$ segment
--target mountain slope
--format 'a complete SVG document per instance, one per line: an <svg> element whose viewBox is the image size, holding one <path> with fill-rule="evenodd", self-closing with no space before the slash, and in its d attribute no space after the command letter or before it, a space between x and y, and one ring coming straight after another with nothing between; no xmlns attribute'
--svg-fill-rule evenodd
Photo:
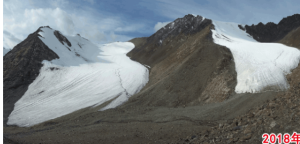
<svg viewBox="0 0 300 144"><path fill-rule="evenodd" d="M144 43L138 47L136 47L131 51L127 54L131 59L136 60L147 65L152 66L157 63L168 57L170 52L174 52L178 47L178 45L182 45L182 42L188 38L188 35L192 35L201 31L206 27L211 24L211 20L200 17L202 16L195 17L192 15L186 15L185 17L176 19L175 21L168 24L146 39L146 42L142 42ZM166 46L171 48L164 49L166 48L159 48L162 47L167 47ZM181 38L181 35L185 35L183 36ZM178 38L180 37L181 39ZM175 39L177 40L172 40Z"/></svg>
<svg viewBox="0 0 300 144"><path fill-rule="evenodd" d="M188 15L183 18L175 20L174 22L169 24L147 39L146 43L135 48L130 52L128 54L132 59L147 65L151 66L149 82L139 94L134 97L140 100L131 105L167 106L172 107L194 105L205 102L213 102L226 100L233 91L236 81L235 77L234 65L230 51L226 48L213 44L210 29L212 27L211 20L202 18L201 16L194 17L193 15ZM215 84L219 84L219 88L214 87Z"/></svg>
<svg viewBox="0 0 300 144"><path fill-rule="evenodd" d="M148 38L138 38L131 40L135 45L134 49L121 52L124 57L126 52L131 59L141 63L149 69L149 82L137 93L130 97L128 101L116 108L103 111L97 111L117 99L113 98L96 107L89 107L83 108L66 115L27 128L9 127L4 128L4 136L15 141L29 143L41 142L50 143L100 143L142 143L146 141L150 143L191 143L195 142L222 143L232 143L237 142L250 143L261 142L261 133L271 129L270 124L275 120L275 130L282 130L284 126L288 126L287 133L294 127L298 127L298 107L291 100L298 101L297 96L299 92L298 68L291 70L296 63L298 51L293 48L276 43L269 44L259 43L244 31L236 24L212 21L199 16L188 15L183 18L177 19ZM292 71L287 77L287 81L279 81L279 84L289 84L290 88L279 91L278 87L269 91L255 91L258 93L250 93L246 91L236 91L239 80L239 65L255 66L259 62L267 62L261 64L267 68L272 67L274 58L291 58L288 54L292 54L292 64L282 60L283 67L288 66L287 70L279 71L280 76L286 78L286 72ZM121 61L112 49L119 49L118 43L105 45L101 49L99 60L107 60L117 63ZM297 44L297 40L290 40L298 33L295 29L285 35L285 42L291 44ZM263 51L272 51L272 57L265 56L256 51L252 52L257 47ZM253 72L261 70L256 68L252 71L244 73L244 78L258 78L262 77L253 77ZM277 49L286 50L287 55L279 55ZM68 47L68 42L61 37L61 43ZM257 88L247 85L243 88L249 90ZM264 49L264 45L275 46L274 50L270 48ZM263 61L252 56L256 54L260 55ZM123 87L122 94L126 94L127 88ZM268 82L262 89L266 89L270 86ZM68 37L66 37L72 46L74 45ZM292 123L290 124L284 123L285 119ZM113 75L109 75L112 81L114 80ZM33 86L39 88L37 82ZM269 73L263 73L266 78ZM44 89L51 89L50 85ZM83 92L77 90L75 94ZM277 80L273 77L268 80ZM88 69L88 66L80 68ZM254 46L249 48L248 44ZM74 55L74 50L70 49ZM82 88L84 93L86 88ZM71 71L80 71L76 69ZM88 88L90 85L85 84ZM117 74L115 76L123 76Z"/></svg>
<svg viewBox="0 0 300 144"><path fill-rule="evenodd" d="M279 42L292 47L296 47L296 48L300 49L300 27L299 27L295 29L289 33L282 39Z"/></svg>
<svg viewBox="0 0 300 144"><path fill-rule="evenodd" d="M4 97L3 95L4 109L3 115L4 119L4 123L6 124L7 118L12 111L14 106L15 102L17 102L27 90L29 85L35 80L39 73L39 71L43 65L40 63L44 60L52 60L58 58L58 55L56 54L46 45L38 38L41 27L37 31L31 34L23 41L17 45L8 53L3 57L3 89Z"/></svg>
<svg viewBox="0 0 300 144"><path fill-rule="evenodd" d="M230 120L223 122L207 131L201 132L197 139L188 139L187 141L195 143L202 143L207 142L216 141L220 143L237 143L237 142L250 144L255 143L261 143L262 141L261 137L262 133L276 133L274 134L283 133L287 133L291 134L296 131L298 133L300 126L299 124L300 116L299 96L300 90L300 75L299 77L300 69L300 64L292 72L292 73L286 76L290 85L290 89L281 94L277 94L275 98L269 101L266 101L262 104L253 108L246 113L240 116ZM300 46L295 43L295 37L298 37L297 32L299 32L299 26L297 29L289 33L281 40L279 42L287 45L288 46L293 46L300 49ZM206 134L206 137L202 136ZM237 129L235 128L240 127Z"/></svg>
<svg viewBox="0 0 300 144"><path fill-rule="evenodd" d="M3 56L6 54L11 50L3 47Z"/></svg>
<svg viewBox="0 0 300 144"><path fill-rule="evenodd" d="M276 43L260 43L255 40L245 32L240 29L237 24L214 21L215 29L213 32L214 43L228 47L233 54L234 59L237 73L237 78L238 82L235 91L238 93L252 92L256 93L268 90L285 90L289 88L289 86L286 80L285 75L289 73L293 69L297 67L300 59L300 51L295 48ZM280 23L285 20L284 18Z"/></svg>
<svg viewBox="0 0 300 144"><path fill-rule="evenodd" d="M35 39L39 44L47 47L57 57L54 60L41 58L37 63L41 66L37 68L36 78L30 82L27 90L22 96L14 105L14 109L9 115L7 125L30 126L52 119L62 116L83 108L101 105L107 101L111 101L102 110L113 108L123 103L132 95L138 92L148 81L148 69L136 62L130 60L125 54L135 46L131 43L113 43L101 46L100 48L78 35L74 36L63 36L60 32L47 27L42 27L36 33ZM11 51L6 57L27 49L22 46L17 52ZM10 66L12 65L5 58L5 65ZM39 51L35 55L42 55L43 51ZM23 43L27 43L31 39L26 39ZM11 97L7 97L7 101L11 101ZM5 80L3 85L9 84ZM15 62L21 59L14 58ZM38 44L36 49L41 48ZM17 72L22 73L18 68Z"/></svg>

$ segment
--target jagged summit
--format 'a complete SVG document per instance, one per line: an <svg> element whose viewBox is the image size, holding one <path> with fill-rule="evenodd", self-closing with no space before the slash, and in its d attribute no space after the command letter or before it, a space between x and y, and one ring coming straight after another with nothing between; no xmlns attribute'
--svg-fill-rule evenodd
<svg viewBox="0 0 300 144"><path fill-rule="evenodd" d="M143 40L142 45L136 46L136 48L129 52L128 55L130 57L134 60L136 60L142 63L147 65L152 66L165 58L168 54L167 49L161 49L158 47L165 47L163 46L172 47L171 49L173 50L180 46L187 38L188 40L189 35L194 35L197 33L199 33L209 26L211 26L212 21L201 16L195 16L191 14L187 14L183 18L179 18L163 27L160 29L155 33L149 37L144 39ZM211 39L211 35L205 35L208 36L206 37Z"/></svg>
<svg viewBox="0 0 300 144"><path fill-rule="evenodd" d="M252 24L251 26L246 25L245 28L247 33L251 35L256 40L260 42L275 42L280 40L291 31L299 27L300 25L300 14L294 14L294 15L283 18L278 24L272 23L274 22L269 22L265 24L261 23L261 22L256 25Z"/></svg>
<svg viewBox="0 0 300 144"><path fill-rule="evenodd" d="M208 25L211 24L211 20L210 20L198 15L196 16L195 16L191 14L187 14L189 15L185 15L183 18L179 18L172 22L171 22L157 31L156 33L149 37L147 41L149 42L153 42L154 41L159 45L163 44L162 43L167 37L171 36L176 36L181 33L188 34L194 34L200 31Z"/></svg>

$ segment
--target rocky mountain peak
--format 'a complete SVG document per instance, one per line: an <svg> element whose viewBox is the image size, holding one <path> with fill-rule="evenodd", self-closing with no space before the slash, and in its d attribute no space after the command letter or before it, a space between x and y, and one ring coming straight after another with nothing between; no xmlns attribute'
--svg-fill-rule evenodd
<svg viewBox="0 0 300 144"><path fill-rule="evenodd" d="M39 37L43 37L38 33L45 27L41 27L34 32L34 33L30 34L27 38L17 45L3 57L3 81L4 87L3 85L4 98L3 96L4 104L4 121L6 124L7 118L13 109L15 101L16 103L26 91L28 87L35 79L38 75L41 68L43 66L42 61L47 60L49 61L60 57L54 52L46 45L42 41ZM49 28L51 27L45 26Z"/></svg>
<svg viewBox="0 0 300 144"><path fill-rule="evenodd" d="M161 45L165 38L172 36L170 37L176 36L181 33L183 33L187 35L190 34L194 34L200 31L206 27L207 25L211 24L211 20L209 19L205 19L204 17L200 16L199 15L195 16L191 14L187 14L189 15L185 15L183 18L179 18L163 27L154 34L148 38L147 42L154 42L158 44L156 45Z"/></svg>
<svg viewBox="0 0 300 144"><path fill-rule="evenodd" d="M300 26L300 14L294 14L294 15L284 18L277 24L270 22L265 24L261 23L261 22L256 25L252 24L251 26L247 25L245 26L246 32L250 34L256 40L260 42L273 42L277 41L281 39L290 32Z"/></svg>

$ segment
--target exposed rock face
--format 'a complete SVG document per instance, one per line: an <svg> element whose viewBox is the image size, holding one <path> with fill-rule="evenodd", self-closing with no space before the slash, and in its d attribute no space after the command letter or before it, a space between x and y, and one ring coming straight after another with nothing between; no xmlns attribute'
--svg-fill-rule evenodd
<svg viewBox="0 0 300 144"><path fill-rule="evenodd" d="M146 43L135 48L130 52L129 51L128 56L132 58L132 59L144 64L151 66L161 61L167 57L169 52L166 52L166 49L159 47L165 47L163 46L169 44L173 47L172 51L177 49L177 43L181 41L184 41L185 38L180 39L176 42L172 41L172 39L177 39L175 38L179 35L184 35L187 37L188 35L192 35L198 32L199 32L212 23L210 19L204 19L204 18L200 16L194 17L195 16L189 14L182 18L179 18L175 20L175 21L168 24L164 27L159 30L154 34L151 36L147 38Z"/></svg>
<svg viewBox="0 0 300 144"><path fill-rule="evenodd" d="M147 38L149 37L138 37L140 38L135 38L128 41L134 43L135 47L140 47L140 46L145 44L147 42Z"/></svg>
<svg viewBox="0 0 300 144"><path fill-rule="evenodd" d="M289 46L295 47L299 49L300 49L300 25L299 27L295 29L289 33L282 39L279 42Z"/></svg>
<svg viewBox="0 0 300 144"><path fill-rule="evenodd" d="M160 46L165 39L166 38L171 36L172 37L179 35L180 33L184 33L186 35L191 35L196 33L202 30L211 23L211 20L207 19L204 18L198 15L197 17L194 16L190 14L183 17L184 18L179 18L163 27L154 34L147 39L147 42L151 42L155 41Z"/></svg>
<svg viewBox="0 0 300 144"><path fill-rule="evenodd" d="M294 15L284 18L277 24L270 22L264 25L263 23L258 23L260 24L254 25L253 24L250 26L246 25L245 28L247 33L248 33L256 40L260 42L275 42L280 40L284 37L290 32L296 28L298 28L300 25L300 14L294 14ZM242 29L244 28L239 27Z"/></svg>
<svg viewBox="0 0 300 144"><path fill-rule="evenodd" d="M200 103L206 103L219 102L225 100L234 92L234 88L236 84L236 75L233 57L229 49L225 47L213 43L211 31L213 27L211 20L207 19L203 20L201 16L186 15L184 18L178 19L170 23L142 42L136 44L136 46L128 55L134 60L151 67L149 81L140 93L131 98L132 101L139 99L137 103L127 102L133 105L164 106L172 107L198 105ZM221 86L216 89L215 85Z"/></svg>
<svg viewBox="0 0 300 144"><path fill-rule="evenodd" d="M67 43L67 44L70 48L72 45L71 44L65 36L63 36L60 32L55 30L54 33L54 34L59 41L64 45L63 41L64 42Z"/></svg>
<svg viewBox="0 0 300 144"><path fill-rule="evenodd" d="M26 91L28 87L35 79L39 74L39 69L43 66L42 61L47 60L49 61L60 57L50 49L41 41L39 37L42 37L38 33L42 30L39 28L38 30L31 34L23 41L17 45L9 52L4 56L3 61L3 87L4 93L3 97L4 107L4 114L3 112L4 123L6 124L9 115L14 107L14 103L17 102Z"/></svg>

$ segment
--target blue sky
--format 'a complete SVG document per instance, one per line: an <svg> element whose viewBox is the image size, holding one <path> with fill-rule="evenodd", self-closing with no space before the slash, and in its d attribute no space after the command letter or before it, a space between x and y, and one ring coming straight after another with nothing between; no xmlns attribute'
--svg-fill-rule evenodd
<svg viewBox="0 0 300 144"><path fill-rule="evenodd" d="M4 0L3 5L3 45L7 48L11 48L24 39L31 33L35 31L39 26L48 25L53 28L58 30L67 35L74 35L78 33L96 43L101 44L116 41L126 41L132 38L148 36L152 35L157 29L171 21L190 13L200 15L210 19L221 21L233 22L245 24L256 24L259 22L273 22L278 23L282 18L296 13L300 13L300 0L207 0Z"/></svg>

